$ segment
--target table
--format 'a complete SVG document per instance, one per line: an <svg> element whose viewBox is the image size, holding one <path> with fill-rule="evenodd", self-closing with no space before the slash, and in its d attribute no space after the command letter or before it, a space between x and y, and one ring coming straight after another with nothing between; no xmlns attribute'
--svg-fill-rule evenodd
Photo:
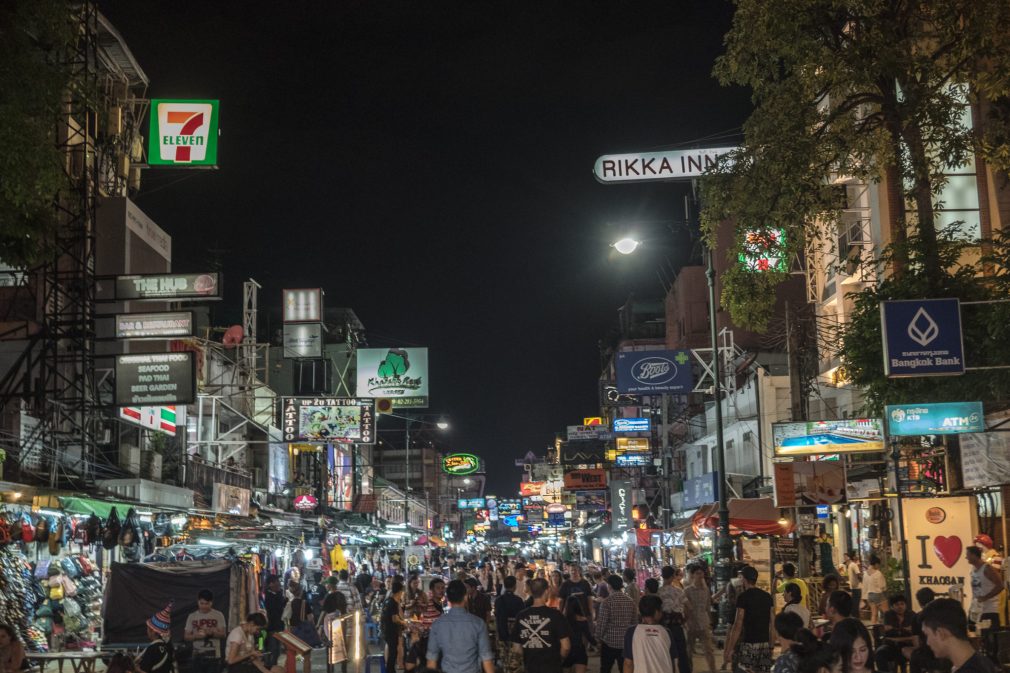
<svg viewBox="0 0 1010 673"><path fill-rule="evenodd" d="M33 663L37 663L43 673L46 669L46 665L51 662L56 662L59 673L63 673L66 660L71 663L74 673L95 673L95 663L104 655L100 652L67 651L69 652L26 653L26 658Z"/></svg>

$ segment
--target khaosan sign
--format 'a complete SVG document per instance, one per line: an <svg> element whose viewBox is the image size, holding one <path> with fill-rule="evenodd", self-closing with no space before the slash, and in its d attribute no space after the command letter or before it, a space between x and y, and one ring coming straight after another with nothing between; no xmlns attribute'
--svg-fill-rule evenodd
<svg viewBox="0 0 1010 673"><path fill-rule="evenodd" d="M393 348L387 349L374 348L357 350L357 394L362 397L389 398L395 407L427 408L429 391L428 380L428 348Z"/></svg>
<svg viewBox="0 0 1010 673"><path fill-rule="evenodd" d="M348 398L344 397L318 398L282 397L281 429L283 440L287 442L357 443L370 444L375 442L375 417L374 400L366 398Z"/></svg>
<svg viewBox="0 0 1010 673"><path fill-rule="evenodd" d="M449 475L466 475L474 473L478 471L480 467L480 461L478 457L472 454L464 453L446 455L442 460L442 470Z"/></svg>
<svg viewBox="0 0 1010 673"><path fill-rule="evenodd" d="M773 423L773 447L776 456L800 456L845 453L872 452L884 450L883 420L875 418L867 419L847 419L778 423Z"/></svg>
<svg viewBox="0 0 1010 673"><path fill-rule="evenodd" d="M882 328L885 375L891 378L965 374L964 348L961 324L960 302L957 298L883 301L880 305Z"/></svg>
<svg viewBox="0 0 1010 673"><path fill-rule="evenodd" d="M669 393L690 393L694 385L690 353L685 350L653 350L651 351L622 351L617 353L616 361L617 379L616 387L619 393L642 395Z"/></svg>
<svg viewBox="0 0 1010 673"><path fill-rule="evenodd" d="M887 420L888 434L892 436L912 436L984 432L985 426L982 402L950 402L912 405L886 405L885 416Z"/></svg>
<svg viewBox="0 0 1010 673"><path fill-rule="evenodd" d="M714 148L603 155L596 159L594 166L594 175L598 181L607 184L615 183L684 180L700 177L717 164L720 158L734 151L737 147L720 147Z"/></svg>
<svg viewBox="0 0 1010 673"><path fill-rule="evenodd" d="M148 164L153 166L208 167L217 166L218 127L219 121L217 100L174 100L152 99L149 131Z"/></svg>

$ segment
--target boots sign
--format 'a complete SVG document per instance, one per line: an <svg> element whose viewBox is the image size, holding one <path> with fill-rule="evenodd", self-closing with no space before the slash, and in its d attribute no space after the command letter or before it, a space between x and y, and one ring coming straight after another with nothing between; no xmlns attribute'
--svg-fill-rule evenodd
<svg viewBox="0 0 1010 673"><path fill-rule="evenodd" d="M908 499L903 500L904 527L909 557L910 588L913 595L919 588L928 587L939 593L948 592L953 588L961 592L966 606L971 599L970 578L971 567L965 559L965 549L971 545L976 533L976 508L973 498L965 496L932 498Z"/></svg>

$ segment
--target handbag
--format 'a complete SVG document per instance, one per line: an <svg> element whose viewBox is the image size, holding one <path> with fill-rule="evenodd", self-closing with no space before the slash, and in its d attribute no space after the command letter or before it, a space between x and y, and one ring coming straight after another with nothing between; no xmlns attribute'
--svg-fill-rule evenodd
<svg viewBox="0 0 1010 673"><path fill-rule="evenodd" d="M311 647L318 647L321 643L318 633L314 626L310 621L306 620L306 604L305 599L301 599L299 623L291 627L290 632Z"/></svg>

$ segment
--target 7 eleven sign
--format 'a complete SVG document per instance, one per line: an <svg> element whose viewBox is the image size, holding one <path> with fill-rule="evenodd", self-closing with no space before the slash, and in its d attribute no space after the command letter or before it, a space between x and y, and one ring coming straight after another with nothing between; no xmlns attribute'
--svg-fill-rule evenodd
<svg viewBox="0 0 1010 673"><path fill-rule="evenodd" d="M178 425L183 422L184 407L179 407L174 406L130 407L120 407L120 418L137 424L143 427L160 431L175 437Z"/></svg>
<svg viewBox="0 0 1010 673"><path fill-rule="evenodd" d="M215 166L217 162L218 116L218 100L170 100L152 99L151 104L148 157L148 165L191 166Z"/></svg>

